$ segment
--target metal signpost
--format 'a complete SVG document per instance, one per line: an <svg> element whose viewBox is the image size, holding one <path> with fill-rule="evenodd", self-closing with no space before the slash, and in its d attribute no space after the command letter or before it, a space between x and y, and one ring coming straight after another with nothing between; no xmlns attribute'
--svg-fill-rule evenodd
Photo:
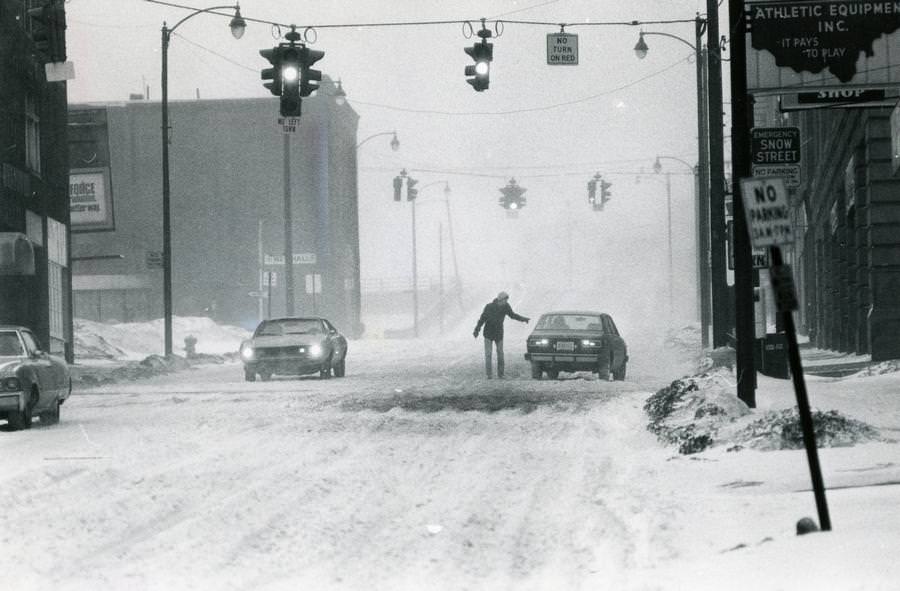
<svg viewBox="0 0 900 591"><path fill-rule="evenodd" d="M761 177L757 178L745 178L741 180L741 192L752 247L768 247L771 259L770 276L778 313L784 326L788 344L789 365L794 386L821 530L828 531L831 527L822 475L817 452L814 427L808 400L792 312L798 307L790 266L784 264L780 245L794 242L793 230L790 219L787 187L782 177Z"/></svg>

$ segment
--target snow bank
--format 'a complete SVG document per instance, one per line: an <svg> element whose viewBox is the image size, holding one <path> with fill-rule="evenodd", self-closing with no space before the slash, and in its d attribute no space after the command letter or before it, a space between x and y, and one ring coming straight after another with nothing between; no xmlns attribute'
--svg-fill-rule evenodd
<svg viewBox="0 0 900 591"><path fill-rule="evenodd" d="M696 453L716 445L728 445L728 451L738 451L745 448L761 450L804 449L798 407L768 411L759 416L734 395L734 380L730 370L720 368L712 372L679 379L649 397L643 407L650 420L647 428L665 443L677 446L679 453L686 454ZM865 422L848 417L836 410L821 411L812 408L817 447L832 447L847 446L865 442L882 440L878 430Z"/></svg>
<svg viewBox="0 0 900 591"><path fill-rule="evenodd" d="M146 322L107 324L81 319L74 319L75 358L80 360L95 359L131 361L140 360L150 355L164 353L164 323L162 318ZM250 333L239 327L218 324L208 317L177 317L173 318L173 347L177 354L184 354L184 339L190 335L198 339L195 347L197 354L223 355L236 352L242 340L248 337Z"/></svg>

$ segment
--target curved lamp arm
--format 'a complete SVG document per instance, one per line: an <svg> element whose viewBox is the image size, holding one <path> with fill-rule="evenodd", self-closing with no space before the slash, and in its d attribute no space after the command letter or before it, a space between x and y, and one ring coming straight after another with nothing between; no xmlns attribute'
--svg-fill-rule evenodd
<svg viewBox="0 0 900 591"><path fill-rule="evenodd" d="M396 135L396 131L391 131L389 132L381 132L371 135L359 142L356 146L357 150L364 144L372 139L376 137L387 135L393 135L391 142L391 146L394 151L397 151L399 147L399 141Z"/></svg>

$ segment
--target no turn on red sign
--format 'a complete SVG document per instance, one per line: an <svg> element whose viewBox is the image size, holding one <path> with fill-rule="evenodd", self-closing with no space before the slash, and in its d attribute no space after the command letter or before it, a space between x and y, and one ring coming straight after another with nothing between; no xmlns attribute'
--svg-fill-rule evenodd
<svg viewBox="0 0 900 591"><path fill-rule="evenodd" d="M741 192L752 246L757 248L794 243L793 227L791 222L787 188L782 177L756 177L741 179Z"/></svg>

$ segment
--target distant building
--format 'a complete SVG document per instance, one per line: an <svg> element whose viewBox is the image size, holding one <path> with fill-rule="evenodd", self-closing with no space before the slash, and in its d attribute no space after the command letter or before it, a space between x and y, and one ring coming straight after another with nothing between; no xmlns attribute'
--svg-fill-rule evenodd
<svg viewBox="0 0 900 591"><path fill-rule="evenodd" d="M278 98L174 101L169 102L173 311L178 316L206 315L220 321L251 327L262 317L285 314L285 139L289 142L295 314L324 314L349 335L360 333L359 241L356 175L356 139L358 116L348 104L338 105L333 98L334 84L326 78L316 96L304 100L298 130L286 134L278 123ZM161 104L138 100L120 103L69 105L74 279L75 316L97 320L137 321L163 317ZM269 291L264 281L274 281Z"/></svg>
<svg viewBox="0 0 900 591"><path fill-rule="evenodd" d="M32 328L50 351L72 358L72 325L68 241L68 168L66 144L66 82L61 80L48 82L45 65L51 59L45 45L35 42L43 29L27 11L43 6L45 2L10 0L0 0L0 324L20 324ZM60 58L62 64L65 50L63 41Z"/></svg>

